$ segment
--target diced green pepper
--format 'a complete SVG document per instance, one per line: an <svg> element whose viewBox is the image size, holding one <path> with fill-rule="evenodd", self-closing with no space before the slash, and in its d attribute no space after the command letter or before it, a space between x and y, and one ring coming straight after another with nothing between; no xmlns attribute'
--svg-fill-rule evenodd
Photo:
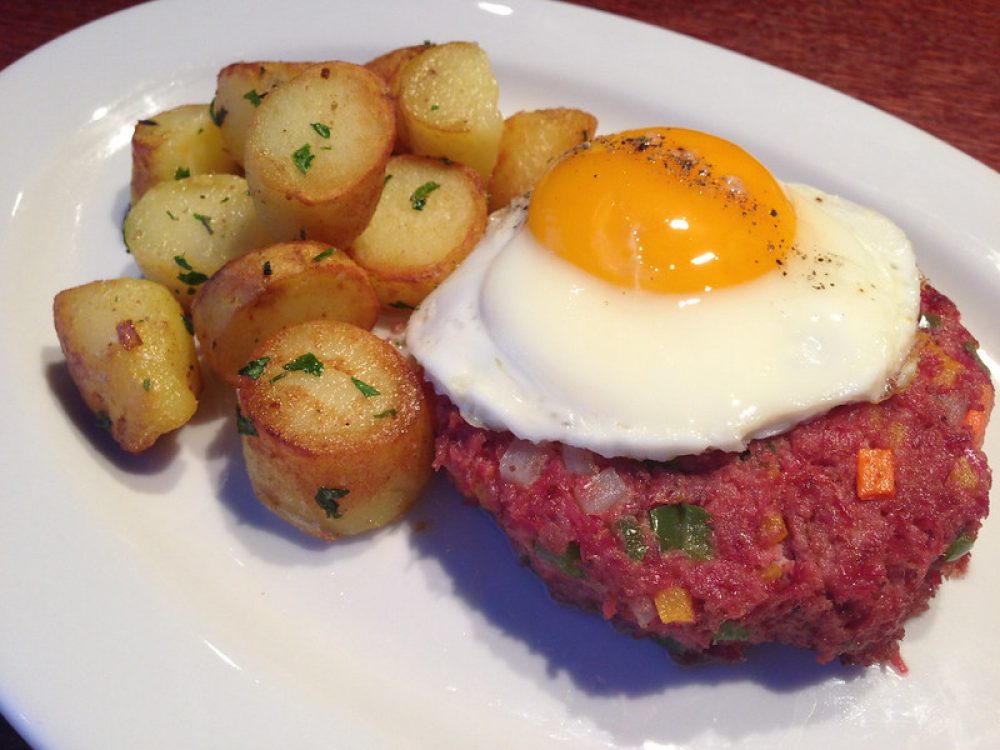
<svg viewBox="0 0 1000 750"><path fill-rule="evenodd" d="M661 551L678 550L697 560L709 560L715 556L715 551L710 523L710 513L700 506L682 503L657 506L649 511L650 524L657 537Z"/></svg>
<svg viewBox="0 0 1000 750"><path fill-rule="evenodd" d="M713 639L713 643L740 641L745 641L749 639L749 631L744 627L734 621L724 621Z"/></svg>
<svg viewBox="0 0 1000 750"><path fill-rule="evenodd" d="M944 556L946 562L953 562L968 554L973 545L974 539L963 530L954 540L945 552Z"/></svg>
<svg viewBox="0 0 1000 750"><path fill-rule="evenodd" d="M536 546L536 552L539 556L557 567L565 574L578 578L585 578L585 571L580 567L581 555L579 543L575 541L570 541L567 545L565 551L561 554L554 553L546 547L540 544Z"/></svg>
<svg viewBox="0 0 1000 750"><path fill-rule="evenodd" d="M618 521L619 530L626 553L632 560L639 561L643 560L648 550L648 546L645 542L639 522L634 516L623 516Z"/></svg>

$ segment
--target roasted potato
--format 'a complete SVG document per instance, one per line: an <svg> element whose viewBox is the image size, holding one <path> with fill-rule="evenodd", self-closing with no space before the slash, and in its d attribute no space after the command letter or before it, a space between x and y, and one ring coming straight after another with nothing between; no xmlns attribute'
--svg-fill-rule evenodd
<svg viewBox="0 0 1000 750"><path fill-rule="evenodd" d="M211 117L220 129L226 151L241 166L244 161L244 151L251 120L261 102L279 85L299 74L312 63L307 62L255 61L233 63L221 69L217 76L215 96L211 105Z"/></svg>
<svg viewBox="0 0 1000 750"><path fill-rule="evenodd" d="M371 282L363 270L345 253L323 244L309 241L292 241L255 250L230 261L199 288L191 308L192 320L204 357L222 379L236 386L237 372L250 358L253 350L267 336L282 328L316 319L328 319L345 321L370 330L379 317L379 302Z"/></svg>
<svg viewBox="0 0 1000 750"><path fill-rule="evenodd" d="M251 123L246 150L245 171L257 211L278 239L311 239L342 247L350 243L366 226L379 199L385 166L395 141L395 121L391 97L383 79L361 66L343 62L326 62L311 67L272 91L261 103Z"/></svg>
<svg viewBox="0 0 1000 750"><path fill-rule="evenodd" d="M402 65L433 45L429 41L422 44L397 48L376 57L364 64L366 68L378 75L390 85L394 82Z"/></svg>
<svg viewBox="0 0 1000 750"><path fill-rule="evenodd" d="M265 340L242 369L237 388L239 411L237 417L247 469L256 496L271 510L306 533L326 539L368 531L396 519L416 501L430 476L433 447L431 416L419 379L404 357L391 344L358 327L338 321L315 321L283 329Z"/></svg>
<svg viewBox="0 0 1000 750"><path fill-rule="evenodd" d="M377 57L365 63L365 67L378 75L385 80L394 97L398 95L399 74L404 64L433 45L429 42L423 44L398 48ZM397 129L394 153L406 153L411 151L406 134L405 124L402 119L402 110L396 106L396 119Z"/></svg>
<svg viewBox="0 0 1000 750"><path fill-rule="evenodd" d="M145 276L166 286L185 309L189 308L197 287L229 260L251 249L270 244L271 237L258 220L245 180L239 176L215 174L194 176L180 181L160 183L152 187L131 209L124 222L124 241Z"/></svg>
<svg viewBox="0 0 1000 750"><path fill-rule="evenodd" d="M482 235L487 221L486 196L478 173L468 167L427 157L400 155L391 158L387 167L382 195L369 225L353 244L349 251L369 276L383 306L387 308L415 308L469 253Z"/></svg>
<svg viewBox="0 0 1000 750"><path fill-rule="evenodd" d="M393 85L404 141L413 153L447 158L469 166L479 172L485 183L489 178L497 158L504 121L498 109L499 88L486 54L477 44L465 42L452 42L444 44L431 45L401 65Z"/></svg>
<svg viewBox="0 0 1000 750"><path fill-rule="evenodd" d="M131 145L132 153L131 199L134 204L151 186L160 182L177 180L199 174L212 173L236 173L240 168L224 149L221 132L214 122L206 104L190 104L177 107L138 122L135 128Z"/></svg>
<svg viewBox="0 0 1000 750"><path fill-rule="evenodd" d="M588 112L567 108L555 108L516 113L505 120L499 147L499 155L489 183L489 208L493 211L508 205L512 199L531 190L553 161L570 149L593 138L597 125L597 119Z"/></svg>
<svg viewBox="0 0 1000 750"><path fill-rule="evenodd" d="M53 307L55 328L72 378L89 408L117 442L128 452L137 453L150 448L158 437L184 425L197 410L201 379L193 339L187 328L181 307L165 287L144 279L123 278L109 281L97 281L62 291L55 296Z"/></svg>

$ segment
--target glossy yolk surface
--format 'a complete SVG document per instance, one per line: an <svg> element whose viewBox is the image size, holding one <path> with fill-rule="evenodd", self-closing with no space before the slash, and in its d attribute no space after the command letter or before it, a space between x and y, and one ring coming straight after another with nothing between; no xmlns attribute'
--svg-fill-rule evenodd
<svg viewBox="0 0 1000 750"><path fill-rule="evenodd" d="M538 242L591 274L620 286L667 293L691 293L740 284L774 269L781 263L794 238L796 220L792 206L774 177L752 156L727 140L696 131L672 128L650 128L601 137L567 155L546 174L533 191L527 223Z"/></svg>

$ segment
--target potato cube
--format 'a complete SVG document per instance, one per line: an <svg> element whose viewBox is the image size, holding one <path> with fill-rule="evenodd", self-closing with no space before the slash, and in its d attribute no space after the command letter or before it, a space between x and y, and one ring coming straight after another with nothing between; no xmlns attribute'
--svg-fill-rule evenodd
<svg viewBox="0 0 1000 750"><path fill-rule="evenodd" d="M252 249L270 244L271 237L258 219L244 179L237 175L199 175L179 181L159 183L150 189L131 209L124 223L125 242L145 276L166 286L187 310L198 287L229 260Z"/></svg>
<svg viewBox="0 0 1000 750"><path fill-rule="evenodd" d="M499 155L489 183L489 205L492 212L509 204L512 199L530 191L553 162L570 149L592 139L597 127L597 120L592 114L577 109L557 108L516 113L506 119L499 147Z"/></svg>
<svg viewBox="0 0 1000 750"><path fill-rule="evenodd" d="M224 149L221 132L210 115L207 104L188 104L168 110L138 122L135 128L132 141L132 162L131 199L134 204L152 186L160 182L171 181L205 173L236 173L240 168Z"/></svg>
<svg viewBox="0 0 1000 750"><path fill-rule="evenodd" d="M196 334L206 359L223 380L236 386L238 370L251 358L252 350L270 334L285 327L316 319L341 320L370 330L379 317L379 302L371 282L363 270L346 254L322 243L299 241L278 244L252 251L229 262L197 291L191 311Z"/></svg>
<svg viewBox="0 0 1000 750"><path fill-rule="evenodd" d="M381 199L369 225L353 244L349 251L368 274L384 308L414 308L470 253L483 234L487 220L486 195L478 173L465 166L427 157L400 155L391 158L387 167Z"/></svg>
<svg viewBox="0 0 1000 750"><path fill-rule="evenodd" d="M396 97L405 141L413 153L447 158L469 166L479 172L485 183L489 178L497 158L504 121L498 109L499 89L486 53L475 43L451 42L446 44L430 46L401 66L393 91Z"/></svg>
<svg viewBox="0 0 1000 750"><path fill-rule="evenodd" d="M381 192L384 169L395 140L395 122L392 101L383 79L363 67L343 61L316 64L272 91L258 108L249 130L245 163L246 175L258 214L278 240L310 239L345 248L367 225Z"/></svg>
<svg viewBox="0 0 1000 750"><path fill-rule="evenodd" d="M416 501L430 477L433 446L431 417L420 380L405 358L390 343L358 327L338 321L315 321L283 329L262 342L241 372L237 392L241 412L239 422L247 468L256 496L271 510L306 533L326 539L361 533L384 525L399 517Z"/></svg>
<svg viewBox="0 0 1000 750"><path fill-rule="evenodd" d="M123 278L109 281L97 281L63 291L56 295L53 307L55 328L72 377L86 403L125 451L137 453L148 449L160 436L185 424L195 414L201 379L193 338L186 325L181 307L163 286L144 279Z"/></svg>

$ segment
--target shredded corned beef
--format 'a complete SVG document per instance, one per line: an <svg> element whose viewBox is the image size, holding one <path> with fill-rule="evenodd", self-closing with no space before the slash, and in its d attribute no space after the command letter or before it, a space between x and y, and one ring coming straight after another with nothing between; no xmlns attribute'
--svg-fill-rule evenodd
<svg viewBox="0 0 1000 750"><path fill-rule="evenodd" d="M883 403L844 405L776 437L754 441L739 455L714 452L662 462L608 459L558 444L530 445L506 433L471 427L446 398L437 397L437 465L447 470L460 490L491 513L506 531L520 557L541 576L556 599L597 611L634 634L658 638L682 662L704 656L741 659L745 644L773 641L814 649L820 661L900 664L898 645L908 618L924 610L942 579L965 570L968 548L987 513L991 477L970 413L983 423L993 405L993 386L953 303L926 284L922 293L922 323L914 353L912 378ZM894 488L870 499L859 498L858 452L872 448L889 450Z"/></svg>

